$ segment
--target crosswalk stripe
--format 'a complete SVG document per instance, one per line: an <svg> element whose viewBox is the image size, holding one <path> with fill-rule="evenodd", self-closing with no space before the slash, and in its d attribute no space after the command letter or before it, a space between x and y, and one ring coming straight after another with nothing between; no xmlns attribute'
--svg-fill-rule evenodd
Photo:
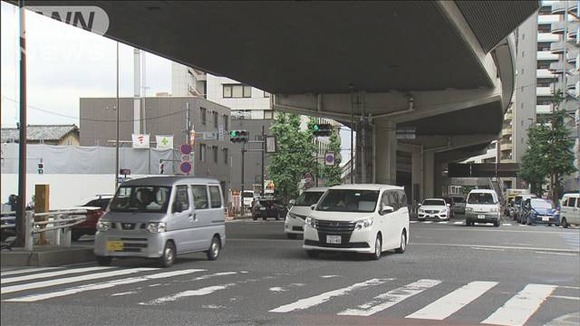
<svg viewBox="0 0 580 326"><path fill-rule="evenodd" d="M375 297L372 301L359 306L357 309L348 309L339 313L339 315L369 316L386 309L408 298L424 291L441 283L442 282L438 280L423 279L418 281L393 290Z"/></svg>
<svg viewBox="0 0 580 326"><path fill-rule="evenodd" d="M156 305L177 300L184 297L199 296L207 295L215 292L221 290L226 289L230 287L235 286L235 283L230 283L226 284L207 287L195 290L190 290L177 293L173 295L163 297L147 302L140 302L139 305Z"/></svg>
<svg viewBox="0 0 580 326"><path fill-rule="evenodd" d="M502 325L524 325L529 318L533 315L540 306L554 290L557 287L553 285L533 284L529 284L521 291L513 297L481 323L487 324Z"/></svg>
<svg viewBox="0 0 580 326"><path fill-rule="evenodd" d="M461 221L457 221L459 222L455 222L452 224L457 225L461 225L465 223Z"/></svg>
<svg viewBox="0 0 580 326"><path fill-rule="evenodd" d="M98 266L100 267L95 267L79 268L62 270L53 272L49 272L36 274L22 276L7 278L2 278L2 284L6 284L37 279L52 277L70 274L74 274L109 269L113 267L102 267Z"/></svg>
<svg viewBox="0 0 580 326"><path fill-rule="evenodd" d="M482 295L499 283L497 282L474 281L448 294L434 302L423 308L405 317L406 318L422 319L443 320Z"/></svg>
<svg viewBox="0 0 580 326"><path fill-rule="evenodd" d="M26 284L3 287L0 290L0 294L6 294L33 289L35 289L64 284L84 281L105 278L136 273L146 271L158 270L158 268L136 268L132 269L123 269L115 271L91 274L65 278L29 283Z"/></svg>
<svg viewBox="0 0 580 326"><path fill-rule="evenodd" d="M5 300L3 301L14 302L32 302L79 293L88 291L106 289L121 285L131 284L145 281L172 277L205 271L204 269L189 269L185 270L181 270L154 274L109 281L101 283L96 283L79 286L59 291L35 295L31 295L22 297Z"/></svg>
<svg viewBox="0 0 580 326"><path fill-rule="evenodd" d="M318 305L327 301L334 297L342 296L347 294L352 291L357 289L366 287L379 285L387 282L393 280L392 278L378 279L374 278L360 283L356 283L350 286L343 288L324 293L311 297L299 300L293 303L281 306L277 308L270 310L270 312L277 312L281 313L288 312L296 310L301 310L309 308Z"/></svg>
<svg viewBox="0 0 580 326"><path fill-rule="evenodd" d="M61 269L58 267L42 267L38 268L34 268L17 270L7 271L2 271L0 272L0 276L4 277L5 276L10 276L14 275L30 273L44 271L50 270Z"/></svg>

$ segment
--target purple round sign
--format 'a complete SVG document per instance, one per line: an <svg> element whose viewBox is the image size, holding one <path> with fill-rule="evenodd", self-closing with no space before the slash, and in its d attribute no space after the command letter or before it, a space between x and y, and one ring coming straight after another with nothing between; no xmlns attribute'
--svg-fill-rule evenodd
<svg viewBox="0 0 580 326"><path fill-rule="evenodd" d="M180 170L184 173L189 173L191 171L192 167L191 163L187 161L182 161L180 165Z"/></svg>
<svg viewBox="0 0 580 326"><path fill-rule="evenodd" d="M180 146L180 149L181 153L186 155L190 154L192 150L192 146L188 144L184 144Z"/></svg>

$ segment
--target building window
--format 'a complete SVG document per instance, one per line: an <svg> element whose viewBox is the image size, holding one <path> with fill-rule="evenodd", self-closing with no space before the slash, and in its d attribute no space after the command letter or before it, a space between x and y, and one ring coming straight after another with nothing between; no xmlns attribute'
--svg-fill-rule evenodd
<svg viewBox="0 0 580 326"><path fill-rule="evenodd" d="M551 24L539 24L538 27L538 33L551 33Z"/></svg>
<svg viewBox="0 0 580 326"><path fill-rule="evenodd" d="M265 91L263 91L263 97L265 98L269 98L270 97L270 93L269 93Z"/></svg>
<svg viewBox="0 0 580 326"><path fill-rule="evenodd" d="M521 73L523 76L524 72L524 68L521 69Z"/></svg>
<svg viewBox="0 0 580 326"><path fill-rule="evenodd" d="M273 111L274 110L265 110L264 113L264 119L272 119L274 118Z"/></svg>
<svg viewBox="0 0 580 326"><path fill-rule="evenodd" d="M537 64L537 69L549 69L550 63L549 61L538 61Z"/></svg>
<svg viewBox="0 0 580 326"><path fill-rule="evenodd" d="M537 47L537 51L550 51L550 42L538 42Z"/></svg>
<svg viewBox="0 0 580 326"><path fill-rule="evenodd" d="M229 119L228 115L223 115L223 118L224 130L227 131L229 130Z"/></svg>
<svg viewBox="0 0 580 326"><path fill-rule="evenodd" d="M547 97L538 97L537 100L537 105L548 105L552 104L552 102L551 98Z"/></svg>
<svg viewBox="0 0 580 326"><path fill-rule="evenodd" d="M553 80L554 79L546 78L541 78L537 80L537 86L540 87L551 87Z"/></svg>
<svg viewBox="0 0 580 326"><path fill-rule="evenodd" d="M200 144L199 151L199 161L201 162L205 162L206 158L205 159L206 153L206 145L204 144Z"/></svg>
<svg viewBox="0 0 580 326"><path fill-rule="evenodd" d="M200 113L201 117L200 117L202 125L206 125L207 119L207 109L205 108L200 108Z"/></svg>
<svg viewBox="0 0 580 326"><path fill-rule="evenodd" d="M213 156L213 162L216 163L218 162L218 147L216 146L212 146Z"/></svg>
<svg viewBox="0 0 580 326"><path fill-rule="evenodd" d="M216 112L214 110L213 114L214 126L217 130L218 126L218 112Z"/></svg>
<svg viewBox="0 0 580 326"><path fill-rule="evenodd" d="M223 150L224 160L224 164L228 164L228 156L229 158L228 148L224 148Z"/></svg>
<svg viewBox="0 0 580 326"><path fill-rule="evenodd" d="M226 98L251 98L251 86L240 84L223 84L223 97Z"/></svg>

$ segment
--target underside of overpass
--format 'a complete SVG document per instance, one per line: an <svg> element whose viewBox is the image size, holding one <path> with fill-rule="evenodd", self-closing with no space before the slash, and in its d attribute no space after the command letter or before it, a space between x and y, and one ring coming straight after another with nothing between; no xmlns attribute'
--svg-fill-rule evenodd
<svg viewBox="0 0 580 326"><path fill-rule="evenodd" d="M436 167L481 153L491 141L498 138L502 127L503 115L511 100L514 84L514 62L515 48L509 34L540 7L540 1L351 1L337 2L295 1L273 2L249 1L26 1L27 6L92 5L102 8L108 15L110 24L105 36L212 74L225 76L272 93L272 106L276 110L330 118L351 126L357 131L356 182L409 183L422 186L413 196L424 197L438 192L434 180L440 174ZM413 130L416 137L396 140L396 129ZM397 152L410 154L412 163L407 165L406 158L397 159Z"/></svg>

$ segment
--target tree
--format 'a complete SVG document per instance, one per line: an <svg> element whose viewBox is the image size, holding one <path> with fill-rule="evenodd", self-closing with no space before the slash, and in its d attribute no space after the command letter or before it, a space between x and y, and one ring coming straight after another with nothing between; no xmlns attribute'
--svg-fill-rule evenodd
<svg viewBox="0 0 580 326"><path fill-rule="evenodd" d="M529 143L529 147L522 159L522 163L520 167L520 176L525 180L531 184L533 193L540 195L542 194L542 187L545 183L549 183L551 192L550 196L553 200L557 200L560 196L563 186L563 176L573 173L576 169L573 164L574 156L572 149L573 141L570 136L570 130L566 127L565 122L567 115L566 110L559 108L563 100L562 92L558 90L553 99L553 111L548 117L547 121L540 121L539 125L531 127L528 131Z"/></svg>
<svg viewBox="0 0 580 326"><path fill-rule="evenodd" d="M338 130L334 129L331 136L330 135L329 152L334 152L335 158L335 165L327 165L323 164L321 168L321 176L324 178L326 186L332 186L337 185L342 183L342 172L340 166L339 167L340 160L341 144Z"/></svg>
<svg viewBox="0 0 580 326"><path fill-rule="evenodd" d="M315 145L312 140L312 133L309 131L302 131L300 128L300 116L295 114L287 113L279 113L271 129L276 138L277 146L277 151L272 157L271 163L268 169L270 177L275 183L277 192L280 198L287 202L289 199L298 197L298 185L300 181L305 173L314 171L315 165L313 158L315 151Z"/></svg>

